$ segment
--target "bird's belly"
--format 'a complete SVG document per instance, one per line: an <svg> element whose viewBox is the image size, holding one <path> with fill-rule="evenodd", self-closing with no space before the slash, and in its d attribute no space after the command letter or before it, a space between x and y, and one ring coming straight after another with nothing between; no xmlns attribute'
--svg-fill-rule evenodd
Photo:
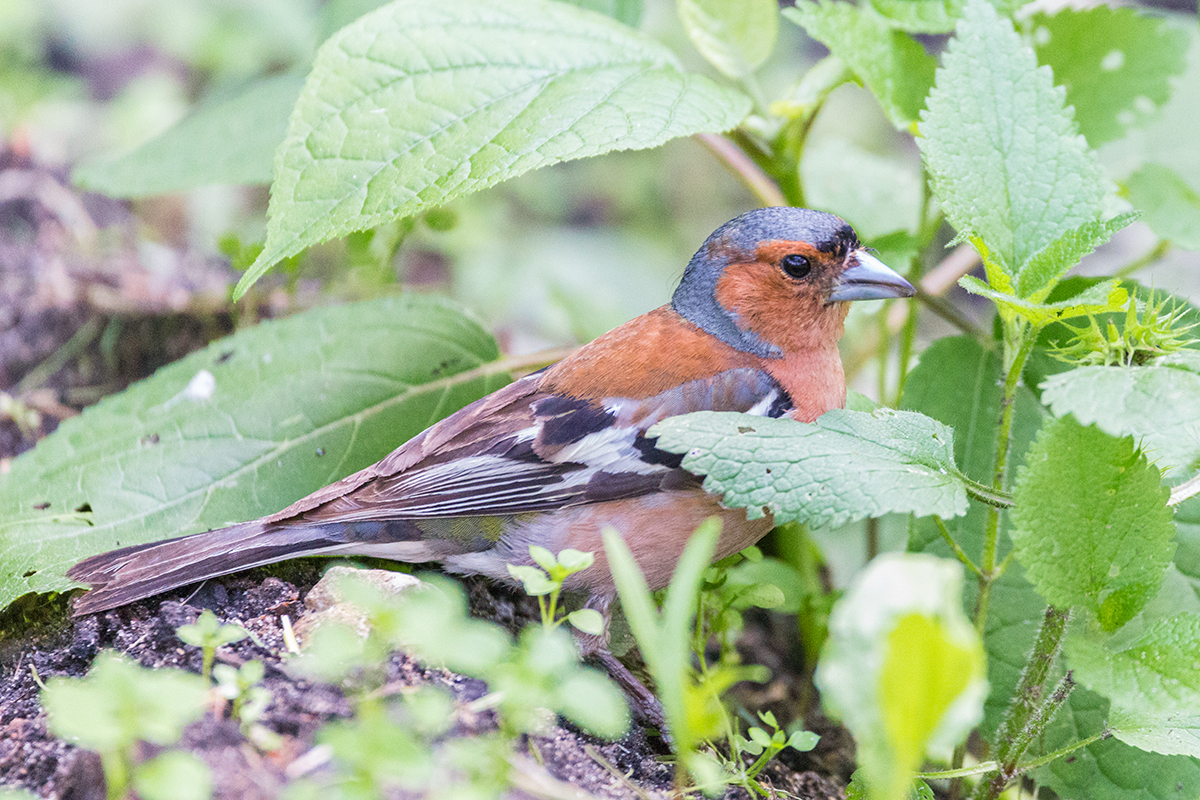
<svg viewBox="0 0 1200 800"><path fill-rule="evenodd" d="M451 556L445 559L446 566L453 571L483 574L509 580L506 564L533 564L527 549L533 543L556 553L567 548L593 553L596 561L592 567L568 578L565 588L594 595L612 595L615 591L602 540L602 531L610 526L622 535L642 570L651 589L661 588L667 584L692 533L707 517L718 516L723 522L715 558L722 558L754 544L773 528L771 515L747 521L745 509L723 509L716 498L697 488L662 492L644 496L585 505L537 515L531 519L515 523L502 536L497 546L486 551Z"/></svg>

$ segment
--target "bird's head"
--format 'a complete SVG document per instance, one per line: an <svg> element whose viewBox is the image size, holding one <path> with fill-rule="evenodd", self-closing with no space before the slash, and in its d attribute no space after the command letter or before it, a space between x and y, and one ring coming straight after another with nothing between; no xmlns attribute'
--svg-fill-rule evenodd
<svg viewBox="0 0 1200 800"><path fill-rule="evenodd" d="M850 224L831 214L793 207L769 207L745 213L718 228L691 259L671 302L675 311L705 331L740 350L769 358L837 341L850 301L908 297L916 292L910 283L864 250Z"/></svg>

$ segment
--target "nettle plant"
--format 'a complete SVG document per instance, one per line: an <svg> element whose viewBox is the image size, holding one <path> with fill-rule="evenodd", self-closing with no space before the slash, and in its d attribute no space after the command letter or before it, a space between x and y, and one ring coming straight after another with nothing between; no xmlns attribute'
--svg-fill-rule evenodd
<svg viewBox="0 0 1200 800"><path fill-rule="evenodd" d="M418 217L443 225L442 205L541 166L696 134L767 204L814 205L840 214L922 290L919 301L855 322L846 359L851 371L877 359L883 409L862 397L811 424L709 413L665 420L652 433L729 504L772 513L793 532L907 514L907 553L883 556L856 577L836 607L809 602L801 627L827 638L815 676L826 708L847 723L860 745L859 796L898 798L930 762L949 768L922 774L993 799L1021 775L1067 796L1172 797L1200 794L1200 526L1196 478L1200 449L1200 357L1188 331L1200 318L1192 304L1129 279L1172 247L1200 247L1200 183L1192 134L1200 123L1200 49L1195 23L1111 7L1026 13L1012 0L804 0L780 12L773 0L678 0L678 20L718 77L687 71L673 51L638 30L641 3L534 0L398 0L347 24L321 46L306 80L278 76L199 108L192 117L130 156L79 172L87 186L124 196L210 182L273 180L266 236L234 294L239 297L274 264L336 236L388 261ZM446 300L409 295L321 309L238 332L74 418L14 464L1 485L0 603L26 593L73 589L63 573L78 557L263 515L375 460L434 421L497 387L538 359L504 359L486 331ZM850 82L866 88L900 138L914 136L921 163L830 134L810 142L836 89ZM755 75L774 53L781 15L831 51L771 101ZM1069 270L1139 215L1158 243L1105 278L1065 277ZM955 282L996 311L989 331L940 296ZM963 330L916 352L917 324L929 309ZM935 57L914 34L951 34ZM653 632L657 617L642 603L636 623ZM961 247L942 262L947 228ZM256 136L216 134L232 121ZM761 748L779 744L761 728ZM983 744L966 751L972 730Z"/></svg>

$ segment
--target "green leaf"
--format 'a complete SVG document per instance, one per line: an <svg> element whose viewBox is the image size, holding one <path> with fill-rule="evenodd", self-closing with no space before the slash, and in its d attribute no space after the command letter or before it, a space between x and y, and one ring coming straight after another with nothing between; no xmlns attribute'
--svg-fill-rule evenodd
<svg viewBox="0 0 1200 800"><path fill-rule="evenodd" d="M609 739L617 739L629 730L629 718L626 698L620 689L605 675L595 670L575 666L556 691L556 712L561 713L591 734ZM584 633L598 634L598 632L577 626Z"/></svg>
<svg viewBox="0 0 1200 800"><path fill-rule="evenodd" d="M690 637L704 571L711 562L720 534L720 520L713 518L703 522L690 539L677 565L669 587L661 616L655 609L645 579L630 550L618 532L612 529L604 530L604 545L623 611L657 687L658 694L670 727L675 751L693 775L705 768L696 756L695 747L710 732L699 729L697 709L690 707L689 700L695 702L691 671Z"/></svg>
<svg viewBox="0 0 1200 800"><path fill-rule="evenodd" d="M273 153L285 136L289 116L304 83L302 75L284 74L256 81L235 93L209 98L176 125L128 154L112 159L89 161L77 167L72 177L84 188L114 197L138 197L177 191L214 184L263 184L271 182Z"/></svg>
<svg viewBox="0 0 1200 800"><path fill-rule="evenodd" d="M1044 300L1062 277L1084 257L1106 242L1118 231L1129 225L1139 217L1134 213L1125 213L1104 222L1092 221L1065 233L1060 237L1033 255L1017 275L1016 287L1018 296L1037 302Z"/></svg>
<svg viewBox="0 0 1200 800"><path fill-rule="evenodd" d="M599 612L593 609L579 609L568 614L567 619L570 624L581 632L593 635L602 635L604 628L604 624L603 619Z"/></svg>
<svg viewBox="0 0 1200 800"><path fill-rule="evenodd" d="M673 54L659 43L605 17L551 0L398 0L346 26L323 45L291 119L286 140L277 152L265 249L239 283L237 297L275 262L319 242L418 212L542 166L616 150L654 147L674 137L732 128L747 114L751 101L740 92L684 72Z"/></svg>
<svg viewBox="0 0 1200 800"><path fill-rule="evenodd" d="M914 39L890 26L887 20L869 8L825 0L800 0L794 8L784 9L782 13L827 47L851 68L874 95L889 118L898 129L909 130L915 124L927 94L933 83L936 63Z"/></svg>
<svg viewBox="0 0 1200 800"><path fill-rule="evenodd" d="M1106 631L1116 630L1133 617L1159 588L1174 551L1174 525L1166 502L1169 491L1160 485L1160 476L1129 438L1114 438L1096 428L1084 427L1070 417L1049 423L1039 435L1017 479L1014 497L1012 540L1017 557L1040 594L1053 606L1087 609Z"/></svg>
<svg viewBox="0 0 1200 800"><path fill-rule="evenodd" d="M806 143L799 167L807 204L828 211L848 220L864 241L898 232L914 232L919 225L922 190L919 161L912 154L885 156L872 152L845 138L831 137ZM901 265L909 262L884 260L891 254L882 251L878 256L885 263Z"/></svg>
<svg viewBox="0 0 1200 800"><path fill-rule="evenodd" d="M572 5L611 17L616 20L632 27L637 27L641 19L643 11L643 0L561 0Z"/></svg>
<svg viewBox="0 0 1200 800"><path fill-rule="evenodd" d="M1006 292L998 291L973 276L968 275L958 280L959 286L971 293L988 298L996 304L1003 319L1007 321L1017 316L1027 320L1037 329L1055 322L1091 315L1123 310L1128 300L1128 292L1114 279L1096 284L1065 300L1053 302L1037 302L1020 298Z"/></svg>
<svg viewBox="0 0 1200 800"><path fill-rule="evenodd" d="M1100 741L1074 753L1068 758L1060 758L1034 772L1037 782L1052 789L1062 797L1089 798L1110 798L1114 800L1177 800L1182 797L1200 797L1200 763L1196 759L1144 752L1113 738ZM1109 702L1095 693L1078 686L1048 727L1042 740L1034 743L1028 758L1055 751L1104 730L1109 717Z"/></svg>
<svg viewBox="0 0 1200 800"><path fill-rule="evenodd" d="M594 554L590 552L584 552L571 548L567 548L558 553L558 563L571 574L581 571L590 567L594 562Z"/></svg>
<svg viewBox="0 0 1200 800"><path fill-rule="evenodd" d="M510 575L521 582L524 592L528 595L534 597L547 595L562 587L548 578L545 572L537 567L507 564L507 570Z"/></svg>
<svg viewBox="0 0 1200 800"><path fill-rule="evenodd" d="M1139 13L1133 9L1099 5L1085 10L1063 9L1051 16L1039 14L1032 18L1033 38L1039 62L1052 67L1056 83L1066 88L1066 102L1073 107L1080 129L1093 147L1122 137L1126 129L1146 121L1171 95L1169 79L1183 70L1188 39L1184 32L1162 19Z"/></svg>
<svg viewBox="0 0 1200 800"><path fill-rule="evenodd" d="M1057 416L1073 415L1082 425L1095 425L1112 436L1133 436L1156 466L1176 475L1190 473L1200 460L1200 373L1165 365L1148 365L1141 367L1120 367L1088 366L1049 376L1042 385L1042 398Z"/></svg>
<svg viewBox="0 0 1200 800"><path fill-rule="evenodd" d="M204 761L192 753L180 751L167 751L144 763L137 766L133 776L133 786L141 800L208 800L212 797L213 783L210 769Z"/></svg>
<svg viewBox="0 0 1200 800"><path fill-rule="evenodd" d="M701 412L670 418L654 426L649 433L658 437L657 448L684 455L683 468L705 477L704 489L723 496L725 506L747 508L747 516L753 519L770 510L778 524L792 520L815 525L839 526L853 520L893 513L936 514L947 518L967 512L967 493L953 461L953 433L940 423L916 413L880 409L872 413L832 410L811 424L725 412Z"/></svg>
<svg viewBox="0 0 1200 800"><path fill-rule="evenodd" d="M1200 250L1200 194L1190 186L1172 168L1152 163L1143 166L1124 181L1128 201L1143 212L1142 220L1159 236L1185 249Z"/></svg>
<svg viewBox="0 0 1200 800"><path fill-rule="evenodd" d="M957 20L966 4L966 0L871 0L871 6L888 20L889 24L907 31L921 33L948 33L954 30Z"/></svg>
<svg viewBox="0 0 1200 800"><path fill-rule="evenodd" d="M1005 19L983 0L971 0L949 45L921 121L919 144L929 169L936 196L948 218L963 235L978 236L1010 275L1017 275L1033 255L1068 232L1098 218L1107 183L1099 163L1077 132L1070 110L1065 106L1063 89L1053 86L1051 70L1037 67L1036 58Z"/></svg>
<svg viewBox="0 0 1200 800"><path fill-rule="evenodd" d="M99 654L86 678L51 677L41 695L41 701L48 715L48 728L57 736L86 748L106 753L122 751L140 740L166 746L177 741L185 725L202 716L210 683L197 675L172 669L149 669L141 667L112 652Z"/></svg>
<svg viewBox="0 0 1200 800"><path fill-rule="evenodd" d="M1176 172L1193 191L1200 191L1200 149L1196 148L1194 132L1200 125L1200 27L1190 23L1186 16L1178 18L1163 17L1185 34L1189 42L1184 72L1171 80L1171 96L1147 122L1129 129L1124 137L1104 146L1101 154L1113 177L1123 179L1148 162L1163 165Z"/></svg>
<svg viewBox="0 0 1200 800"><path fill-rule="evenodd" d="M677 0L677 11L690 39L707 60L728 77L735 79L747 78L771 55L778 32L778 4L773 0L741 0L735 3L724 0Z"/></svg>
<svg viewBox="0 0 1200 800"><path fill-rule="evenodd" d="M1200 614L1181 614L1153 621L1146 631L1131 641L1116 645L1107 638L1090 635L1080 630L1083 626L1073 626L1064 646L1069 663L1080 683L1110 699L1113 715L1122 721L1115 732L1117 737L1129 744L1163 754L1200 756L1200 672L1195 668L1200 661Z"/></svg>
<svg viewBox="0 0 1200 800"><path fill-rule="evenodd" d="M0 606L29 591L60 591L76 585L65 578L65 570L81 558L117 547L215 528L277 511L297 499L379 459L435 421L508 381L492 337L445 300L413 295L319 309L238 332L159 371L153 376L67 420L32 451L15 459L0 485L0 575L9 576L0 587Z"/></svg>
<svg viewBox="0 0 1200 800"><path fill-rule="evenodd" d="M890 553L873 560L855 580L831 615L828 639L814 677L825 706L848 726L857 744L857 756L872 798L903 798L928 748L954 747L979 721L987 689L982 641L962 611L962 568L957 563L924 555Z"/></svg>

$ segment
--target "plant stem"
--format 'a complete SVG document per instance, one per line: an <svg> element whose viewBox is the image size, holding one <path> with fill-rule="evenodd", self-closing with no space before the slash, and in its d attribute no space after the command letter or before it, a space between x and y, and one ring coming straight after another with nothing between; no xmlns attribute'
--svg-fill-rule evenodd
<svg viewBox="0 0 1200 800"><path fill-rule="evenodd" d="M1040 735L1053 715L1066 699L1075 682L1069 673L1049 697L1044 697L1044 685L1059 652L1070 615L1070 611L1049 606L1046 611L1036 642L1023 670L1012 700L996 735L996 760L1000 766L988 779L979 783L973 795L976 800L996 800L1003 790L1020 771L1019 762L1031 742Z"/></svg>
<svg viewBox="0 0 1200 800"><path fill-rule="evenodd" d="M1001 414L998 426L992 488L996 493L1003 493L1007 476L1008 457L1011 447L1011 433L1016 394L1024 366L1037 338L1037 331L1022 323L1012 323L1006 326L1004 344L1004 358L1006 373L1001 404ZM989 508L983 552L980 565L979 596L976 611L976 628L982 633L986 622L992 584L996 576L995 568L1000 536L1000 508L993 505Z"/></svg>
<svg viewBox="0 0 1200 800"><path fill-rule="evenodd" d="M694 136L704 147L726 166L758 200L763 206L778 206L787 205L786 199L775 181L739 147L727 138L716 134L700 133Z"/></svg>
<svg viewBox="0 0 1200 800"><path fill-rule="evenodd" d="M980 570L953 538L943 520L939 516L934 516L933 519L942 537L950 547L956 556L964 565L978 576L982 574Z"/></svg>
<svg viewBox="0 0 1200 800"><path fill-rule="evenodd" d="M1010 508L1013 504L1012 495L1006 491L998 490L975 481L964 475L957 476L963 481L966 493L972 498L998 509Z"/></svg>

